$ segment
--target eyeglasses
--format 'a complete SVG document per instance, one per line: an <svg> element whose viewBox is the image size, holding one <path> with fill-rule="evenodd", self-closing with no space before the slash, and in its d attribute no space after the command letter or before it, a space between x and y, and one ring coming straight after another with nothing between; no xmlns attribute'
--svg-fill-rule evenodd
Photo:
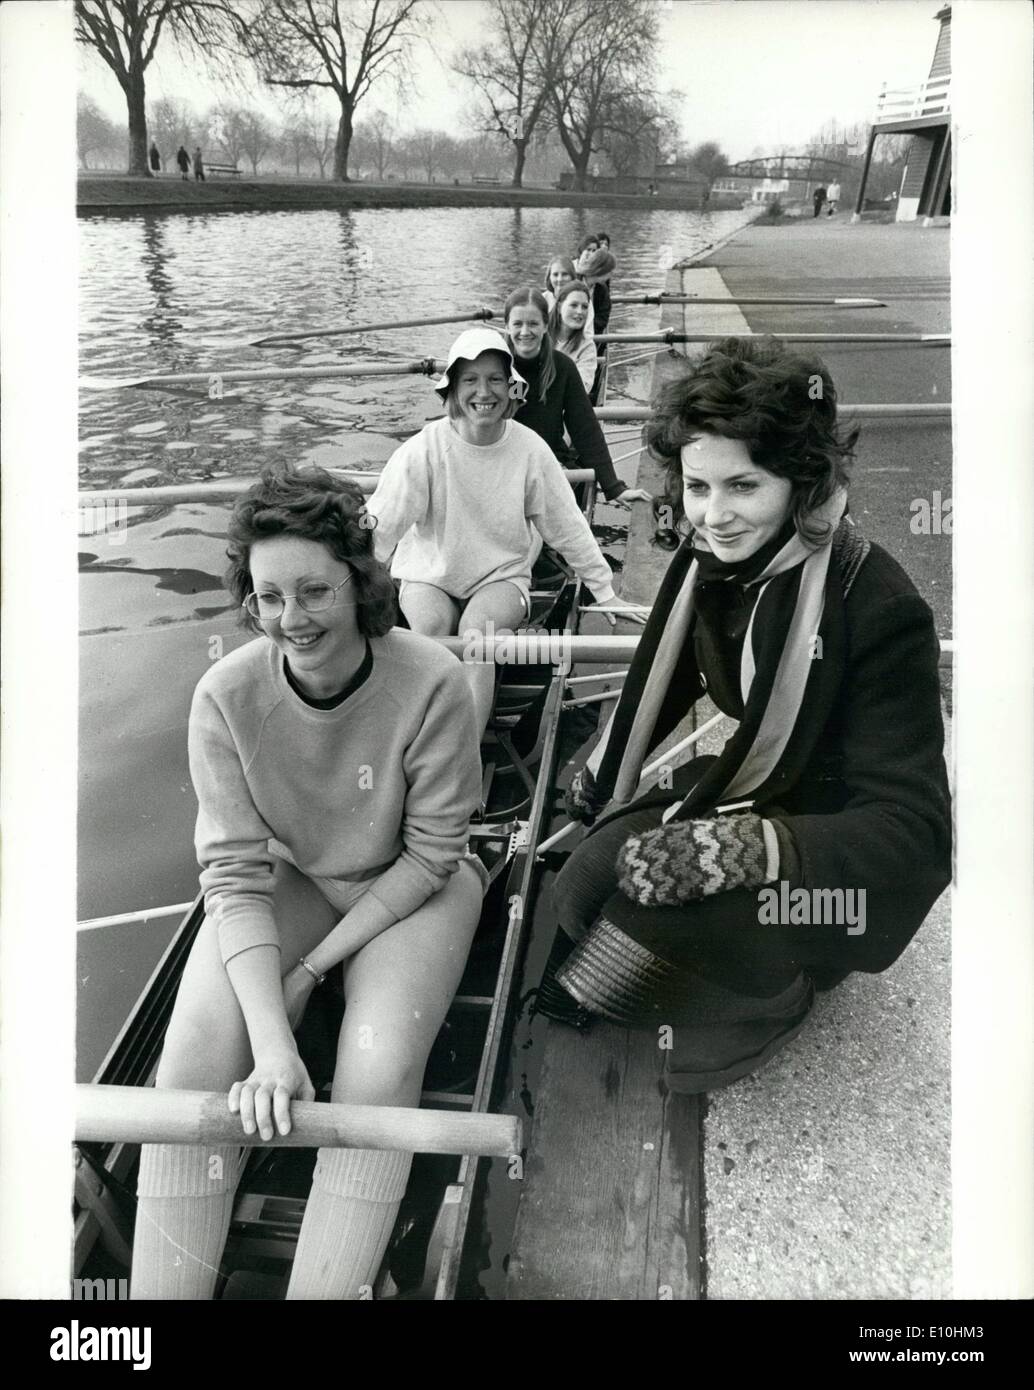
<svg viewBox="0 0 1034 1390"><path fill-rule="evenodd" d="M325 611L334 605L338 591L355 577L351 573L335 587L323 582L313 582L306 584L295 594L283 594L276 592L250 593L242 605L252 617L265 621L274 620L282 616L288 599L293 598L301 609L310 613Z"/></svg>

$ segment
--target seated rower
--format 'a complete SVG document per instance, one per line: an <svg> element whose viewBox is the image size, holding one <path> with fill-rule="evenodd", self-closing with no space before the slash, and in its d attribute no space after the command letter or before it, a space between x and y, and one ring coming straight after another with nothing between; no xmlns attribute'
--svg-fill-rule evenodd
<svg viewBox="0 0 1034 1390"><path fill-rule="evenodd" d="M592 337L586 330L587 318L590 307L589 291L583 283L573 279L560 287L548 321L549 336L555 348L566 355L574 362L587 392L591 391L596 376L598 361L596 347Z"/></svg>
<svg viewBox="0 0 1034 1390"><path fill-rule="evenodd" d="M598 484L607 500L625 503L637 500L651 501L651 495L643 489L627 487L616 475L607 444L576 366L567 355L554 351L547 329L549 312L541 292L530 287L513 292L504 305L504 323L518 369L529 385L527 394L514 419L539 434L557 457L569 461L573 455L564 438L566 433L577 460L570 465L594 470Z"/></svg>
<svg viewBox="0 0 1034 1390"><path fill-rule="evenodd" d="M720 1087L750 1073L796 1036L811 1010L815 990L837 985L850 971L879 972L894 964L951 878L951 820L938 675L938 643L930 610L896 560L861 535L845 514L850 460L858 432L838 425L835 387L820 359L792 356L773 339L725 339L658 394L648 432L651 449L667 470L670 502L688 533L664 577L609 728L569 792L569 814L590 823L611 802L613 808L571 855L555 883L555 905L561 929L539 997L540 1011L579 1025L598 1015L632 1026L669 1026L668 1086L690 1094ZM647 791L637 791L644 758L670 734L699 698L706 685L710 698L737 724L719 755L698 757Z"/></svg>
<svg viewBox="0 0 1034 1390"><path fill-rule="evenodd" d="M606 333L612 311L610 281L617 262L610 250L609 237L601 232L584 239L579 248L579 254L574 264L577 276L589 287L594 316L594 335L601 335ZM607 345L599 344L600 354L605 355Z"/></svg>
<svg viewBox="0 0 1034 1390"><path fill-rule="evenodd" d="M316 981L343 966L346 1012L338 1041L332 1098L337 1103L417 1107L428 1055L459 983L480 913L485 874L465 852L471 815L479 804L481 772L472 704L460 664L436 642L393 626L397 612L393 582L375 558L361 490L318 469L304 472L272 467L237 503L230 521L227 584L256 638L213 665L196 686L189 722L190 770L198 800L196 844L207 913L183 973L157 1074L158 1088L224 1092L246 1135L289 1134L291 1100L314 1100L314 1089L293 1037ZM240 1145L145 1144L141 1154L131 1293L135 1300L212 1298L240 1171ZM407 1184L411 1153L327 1146L320 1151L292 1268L288 1299L368 1299Z"/></svg>
<svg viewBox="0 0 1034 1390"><path fill-rule="evenodd" d="M559 290L566 284L577 279L573 261L566 256L557 256L547 266L542 293L548 308L552 312ZM594 314L590 295L590 300L585 330L590 340L594 333Z"/></svg>
<svg viewBox="0 0 1034 1390"><path fill-rule="evenodd" d="M392 573L401 581L400 605L413 631L435 635L495 632L509 634L530 617L531 557L538 536L563 556L601 604L613 603L612 575L558 462L539 436L511 418L526 387L505 341L495 330L480 328L464 331L449 350L446 372L434 386L448 412L396 450L385 466L367 509L377 521L375 540L378 557L392 563ZM491 711L495 669L491 659L473 667L475 700L480 727L484 729Z"/></svg>

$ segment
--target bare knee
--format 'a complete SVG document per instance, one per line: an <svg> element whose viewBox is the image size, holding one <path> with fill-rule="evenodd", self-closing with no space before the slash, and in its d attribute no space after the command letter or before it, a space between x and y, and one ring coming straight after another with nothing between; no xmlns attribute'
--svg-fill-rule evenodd
<svg viewBox="0 0 1034 1390"><path fill-rule="evenodd" d="M371 1028L368 1048L364 1048L363 1025L359 1025L355 1046L348 1046L335 1075L332 1093L335 1102L356 1104L414 1106L418 1104L430 1046L404 1045L385 1039L378 1040Z"/></svg>
<svg viewBox="0 0 1034 1390"><path fill-rule="evenodd" d="M167 1033L155 1081L158 1089L228 1090L234 1081L242 1079L251 1069L251 1052L243 1019L234 1027L233 1021L196 1007L175 1011Z"/></svg>

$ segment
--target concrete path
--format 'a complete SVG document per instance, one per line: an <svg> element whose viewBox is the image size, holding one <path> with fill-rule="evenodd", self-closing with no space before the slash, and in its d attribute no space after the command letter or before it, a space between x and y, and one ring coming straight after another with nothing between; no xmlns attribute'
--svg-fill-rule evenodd
<svg viewBox="0 0 1034 1390"><path fill-rule="evenodd" d="M790 1048L755 1076L709 1097L705 1122L705 1296L711 1299L944 1298L951 1295L950 1130L950 925L946 893L898 964L880 976L855 975L819 999L809 1026ZM722 306L688 311L668 306L662 325L708 332L899 331L945 332L948 326L948 236L941 228L849 224L845 217L769 227L751 225L711 257L670 275L667 290L706 295L790 294L872 296L890 300L886 309L862 311ZM940 635L951 635L950 533L913 534L914 500L951 495L951 439L947 421L865 425L852 492L852 511L863 530L901 561L933 609ZM829 348L817 345L845 401L950 400L949 355L945 350ZM636 601L651 602L670 555L651 544L653 523L644 506L632 518L622 592ZM660 492L660 470L644 454L639 463L638 484ZM658 359L657 376L682 369L674 355ZM722 741L708 734L698 751L713 751ZM694 714L699 725L715 711L706 705ZM692 719L672 735L672 743L693 728Z"/></svg>

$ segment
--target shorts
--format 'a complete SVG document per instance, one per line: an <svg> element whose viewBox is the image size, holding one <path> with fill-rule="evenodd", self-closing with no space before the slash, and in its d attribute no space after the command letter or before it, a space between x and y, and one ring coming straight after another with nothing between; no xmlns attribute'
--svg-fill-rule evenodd
<svg viewBox="0 0 1034 1390"><path fill-rule="evenodd" d="M403 579L399 580L399 594L400 600L411 583L420 583L444 593L457 608L459 615L470 601L481 589L492 583L503 582L513 585L521 595L524 608L525 620L529 619L531 614L530 579L487 579L464 598L459 598L438 586L425 581L418 581Z"/></svg>

